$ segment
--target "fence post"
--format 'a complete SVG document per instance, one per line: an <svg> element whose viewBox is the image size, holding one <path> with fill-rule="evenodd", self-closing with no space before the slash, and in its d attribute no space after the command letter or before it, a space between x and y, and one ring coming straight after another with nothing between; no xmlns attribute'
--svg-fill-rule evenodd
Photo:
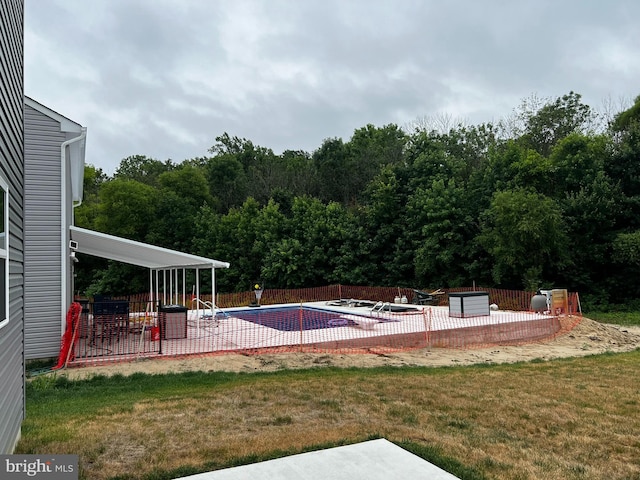
<svg viewBox="0 0 640 480"><path fill-rule="evenodd" d="M299 311L299 316L300 336L300 352L304 351L303 350L303 309L302 302L301 300Z"/></svg>
<svg viewBox="0 0 640 480"><path fill-rule="evenodd" d="M426 347L430 350L431 346L430 342L431 334L430 336L431 326L431 308L428 308L429 315L428 316L429 318L427 319L427 315L425 314L425 310L424 306L422 310L423 316L423 320L425 328L425 333Z"/></svg>
<svg viewBox="0 0 640 480"><path fill-rule="evenodd" d="M159 336L158 340L159 344L159 355L162 355L162 341L164 333L164 328L162 315L160 311L162 307L162 301L158 301L157 314L157 321Z"/></svg>

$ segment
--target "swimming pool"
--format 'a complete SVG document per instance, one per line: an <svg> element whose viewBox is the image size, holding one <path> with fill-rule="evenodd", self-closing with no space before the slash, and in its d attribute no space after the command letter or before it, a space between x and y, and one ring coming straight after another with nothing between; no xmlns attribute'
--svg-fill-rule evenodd
<svg viewBox="0 0 640 480"><path fill-rule="evenodd" d="M254 308L247 310L240 310L227 313L234 317L257 324L282 331L312 330L357 325L352 320L342 317L340 313L309 307L297 307Z"/></svg>

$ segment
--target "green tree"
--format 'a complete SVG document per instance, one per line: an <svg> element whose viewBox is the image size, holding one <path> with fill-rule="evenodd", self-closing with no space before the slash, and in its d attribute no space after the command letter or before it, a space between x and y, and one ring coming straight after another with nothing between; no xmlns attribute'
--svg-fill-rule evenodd
<svg viewBox="0 0 640 480"><path fill-rule="evenodd" d="M548 182L552 187L556 197L577 192L589 185L593 184L604 170L604 166L611 156L611 141L603 135L586 135L574 133L559 141L553 149L549 157L552 170Z"/></svg>
<svg viewBox="0 0 640 480"><path fill-rule="evenodd" d="M257 280L261 278L263 265L272 245L285 236L286 220L279 210L278 205L272 202L261 208L257 201L249 197L241 207L233 208L226 214L218 214L206 206L201 209L196 218L193 246L197 254L208 257L230 262L231 266L228 270L221 271L218 275L218 288L222 291L246 291Z"/></svg>
<svg viewBox="0 0 640 480"><path fill-rule="evenodd" d="M288 174L286 165L281 156L276 156L271 150L263 150L256 157L256 163L249 168L248 175L252 196L262 204L266 204L275 189L286 189L288 186Z"/></svg>
<svg viewBox="0 0 640 480"><path fill-rule="evenodd" d="M478 240L491 257L492 264L492 277L498 285L509 288L522 288L536 290L544 281L553 279L557 271L562 270L568 261L568 245L564 222L558 204L552 199L534 192L522 189L495 192L490 208L483 214L480 234Z"/></svg>
<svg viewBox="0 0 640 480"><path fill-rule="evenodd" d="M248 187L248 182L247 177L241 162L234 155L224 154L208 159L205 168L205 173L211 195L217 200L213 203L218 207L218 211L221 213L227 213L231 208L240 206L246 198Z"/></svg>
<svg viewBox="0 0 640 480"><path fill-rule="evenodd" d="M93 227L98 231L138 241L146 241L153 219L156 214L156 207L160 198L156 188L133 180L118 178L105 182L100 186L99 195L100 202L97 206ZM84 255L76 267L77 278L75 284L76 289L89 294L97 293L108 294L122 294L145 291L148 284L148 271L135 266L113 262Z"/></svg>
<svg viewBox="0 0 640 480"><path fill-rule="evenodd" d="M249 171L250 167L258 163L257 158L268 150L257 147L249 140L235 136L231 136L226 132L216 138L216 143L209 149L209 153L213 154L215 157L229 155L235 157L241 164L245 172Z"/></svg>
<svg viewBox="0 0 640 480"><path fill-rule="evenodd" d="M142 267L113 261L107 261L103 263L103 268L97 268L90 273L92 273L89 284L81 290L86 296L92 296L96 294L117 296L148 291L148 270Z"/></svg>
<svg viewBox="0 0 640 480"><path fill-rule="evenodd" d="M349 173L349 195L351 203L358 203L362 198L362 193L369 182L376 175L386 166L403 164L404 158L404 149L407 142L407 136L397 125L391 124L379 128L369 124L364 127L356 130L349 141L345 146L347 153L345 160L345 166Z"/></svg>
<svg viewBox="0 0 640 480"><path fill-rule="evenodd" d="M282 160L285 170L286 178L284 188L280 187L280 191L287 190L293 196L317 196L319 191L319 184L318 177L312 157L309 153L302 151L285 150L282 154Z"/></svg>
<svg viewBox="0 0 640 480"><path fill-rule="evenodd" d="M195 230L195 221L198 209L189 197L185 197L168 188L163 188L159 192L155 209L154 217L147 221L148 229L144 241L151 244L180 251L190 252L190 248Z"/></svg>
<svg viewBox="0 0 640 480"><path fill-rule="evenodd" d="M605 165L605 170L608 176L620 186L622 194L622 206L618 220L618 226L623 230L634 230L640 228L640 112L640 95L632 107L616 116L612 126L613 144L613 153Z"/></svg>
<svg viewBox="0 0 640 480"><path fill-rule="evenodd" d="M463 172L466 167L464 160L448 153L448 146L445 140L446 136L432 132L420 132L410 138L406 154L406 160L409 166L407 184L411 192L418 188L429 185L435 180L448 180L452 178L464 178Z"/></svg>
<svg viewBox="0 0 640 480"><path fill-rule="evenodd" d="M476 193L484 199L490 199L494 192L503 190L518 189L529 189L545 195L553 195L554 167L551 160L532 149L526 147L514 140L508 140L496 145L488 154L486 163L472 174L471 184Z"/></svg>
<svg viewBox="0 0 640 480"><path fill-rule="evenodd" d="M187 201L192 208L192 212L185 212L191 214L195 213L195 210L205 204L211 204L212 200L205 175L201 168L197 168L191 165L185 164L177 167L173 170L161 174L158 178L158 183L161 190L173 192Z"/></svg>
<svg viewBox="0 0 640 480"><path fill-rule="evenodd" d="M623 232L617 234L613 240L611 246L611 258L608 265L610 274L607 277L606 288L604 289L605 304L607 299L614 303L620 303L627 304L632 299L636 299L640 298L640 287L636 281L629 281L629 279L636 279L640 274L640 229L635 231Z"/></svg>
<svg viewBox="0 0 640 480"><path fill-rule="evenodd" d="M628 236L640 229L640 96L633 107L618 114L605 133L593 133L594 114L574 91L557 99L524 102L509 131L504 123L469 126L451 124L439 131L416 130L408 135L392 124L380 128L370 125L357 129L347 143L338 138L326 139L314 153L287 150L280 156L245 139L222 134L210 150L211 157L195 158L176 165L139 155L125 158L112 181L96 170L86 170L84 203L75 210L78 225L231 262L233 268L220 273L218 285L227 290L244 289L259 277L267 278L269 286L303 286L337 282L377 285L459 286L474 280L514 288L532 288L545 282L592 293L605 289L616 294L640 295L631 286L640 268L629 259ZM123 277L116 271L96 264L87 278L107 282Z"/></svg>
<svg viewBox="0 0 640 480"><path fill-rule="evenodd" d="M374 177L365 190L363 197L365 203L358 211L358 219L359 229L357 233L360 243L357 247L359 263L354 272L358 272L362 283L392 286L397 285L406 275L413 277L413 266L411 253L402 247L402 239L406 232L402 211L405 201L403 191L404 187L399 180L396 174L396 169L388 165L381 169L380 173Z"/></svg>
<svg viewBox="0 0 640 480"><path fill-rule="evenodd" d="M611 276L611 243L616 231L616 220L620 206L620 196L619 188L601 171L591 182L576 190L567 192L558 204L562 211L570 246L570 257L571 261L566 264L564 270L560 269L559 281L568 288L581 292L593 291L599 283L602 289L602 280Z"/></svg>
<svg viewBox="0 0 640 480"><path fill-rule="evenodd" d="M420 168L424 173L417 171L418 185L423 186L428 186L432 180L439 178L447 180L453 179L460 184L469 182L474 173L486 164L488 155L497 143L496 135L493 124L487 123L476 126L467 126L459 125L455 128L451 128L448 132L424 131L417 131L410 138L405 158L410 165L419 162L416 166Z"/></svg>
<svg viewBox="0 0 640 480"><path fill-rule="evenodd" d="M640 230L627 233L622 233L618 234L613 242L613 259L617 262L622 264L629 263L640 266Z"/></svg>
<svg viewBox="0 0 640 480"><path fill-rule="evenodd" d="M157 189L153 187L134 180L116 178L102 185L100 192L100 202L94 224L97 230L107 233L139 241L144 241L149 230L151 220L156 213L156 206L158 202L159 194Z"/></svg>
<svg viewBox="0 0 640 480"><path fill-rule="evenodd" d="M478 232L478 224L469 205L471 201L465 188L457 184L455 180L446 181L434 180L429 188L418 189L412 196L407 205L407 224L414 224L420 227L413 240L414 262L417 281L419 285L435 287L451 287L464 286L470 283L470 267L474 261L474 239Z"/></svg>
<svg viewBox="0 0 640 480"><path fill-rule="evenodd" d="M99 193L101 187L107 180L107 176L101 169L89 164L84 167L83 192L83 203L74 209L74 224L80 227L91 229L93 228L95 219L98 213Z"/></svg>
<svg viewBox="0 0 640 480"><path fill-rule="evenodd" d="M127 179L136 181L144 184L153 186L157 185L158 177L163 173L171 170L176 167L171 160L161 161L147 157L143 155L134 155L122 159L119 166L115 172L114 177L120 179Z"/></svg>
<svg viewBox="0 0 640 480"><path fill-rule="evenodd" d="M352 168L348 161L348 151L342 139L334 138L324 140L320 148L315 151L312 156L316 171L318 175L319 191L318 195L320 200L327 202L335 201L347 205L351 204L355 196L355 193L352 188L353 182L352 178L361 173L357 169Z"/></svg>
<svg viewBox="0 0 640 480"><path fill-rule="evenodd" d="M612 132L622 132L626 131L635 123L640 122L640 96L637 96L634 101L634 105L626 110L619 113L615 116L611 126Z"/></svg>
<svg viewBox="0 0 640 480"><path fill-rule="evenodd" d="M353 221L346 209L336 202L325 204L311 197L295 197L293 204L291 217L288 222L289 228L287 235L275 240L263 264L261 277L269 284L283 288L310 287L324 285L338 281L340 273L339 264L344 251L345 240L349 235L349 231L353 226Z"/></svg>
<svg viewBox="0 0 640 480"><path fill-rule="evenodd" d="M548 99L541 107L537 104L524 103L517 115L522 123L524 132L518 141L525 147L536 151L543 156L547 156L555 145L562 139L573 133L586 133L595 122L595 114L588 105L581 103L581 95L574 92L570 92L552 101Z"/></svg>
<svg viewBox="0 0 640 480"><path fill-rule="evenodd" d="M100 198L99 193L101 188L108 180L107 176L102 170L91 165L85 165L84 172L83 200L81 205L74 208L74 225L84 228L91 229L95 229L95 220L99 213ZM88 255L79 255L80 262L74 265L74 287L76 291L85 294L93 293L90 287L94 283L97 272L101 272L107 268L108 264L106 260L96 257Z"/></svg>

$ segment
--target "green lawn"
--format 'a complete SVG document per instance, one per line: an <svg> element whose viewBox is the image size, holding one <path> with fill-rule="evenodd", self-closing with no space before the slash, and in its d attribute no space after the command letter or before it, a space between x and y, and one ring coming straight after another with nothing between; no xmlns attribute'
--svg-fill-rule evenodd
<svg viewBox="0 0 640 480"><path fill-rule="evenodd" d="M617 324L623 326L640 326L640 311L635 311L631 312L625 311L592 311L594 312L584 313L584 316L593 320L603 323Z"/></svg>
<svg viewBox="0 0 640 480"><path fill-rule="evenodd" d="M640 384L637 373L640 351L627 353L521 364L436 368L417 367L358 369L321 368L261 373L192 372L183 374L115 376L72 381L60 376L37 376L27 386L27 415L17 453L67 453L80 455L80 479L166 479L316 449L384 437L464 479L640 479Z"/></svg>

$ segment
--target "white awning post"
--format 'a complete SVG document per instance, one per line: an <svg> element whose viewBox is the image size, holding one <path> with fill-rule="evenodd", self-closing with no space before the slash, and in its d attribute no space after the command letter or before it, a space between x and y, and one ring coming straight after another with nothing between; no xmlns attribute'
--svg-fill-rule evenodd
<svg viewBox="0 0 640 480"><path fill-rule="evenodd" d="M200 287L200 270L198 267L196 270L196 325L198 334L199 336L200 330L200 316L199 309Z"/></svg>
<svg viewBox="0 0 640 480"><path fill-rule="evenodd" d="M183 276L182 280L183 294L183 304L186 308L187 307L186 292L186 269L183 268L182 270Z"/></svg>
<svg viewBox="0 0 640 480"><path fill-rule="evenodd" d="M216 307L218 306L218 302L216 300L216 269L212 267L211 268L211 304Z"/></svg>
<svg viewBox="0 0 640 480"><path fill-rule="evenodd" d="M173 269L173 270L175 278L175 285L174 290L175 296L175 300L171 300L173 304L178 304L179 302L179 279L178 275L179 271L177 268Z"/></svg>
<svg viewBox="0 0 640 480"><path fill-rule="evenodd" d="M167 294L166 289L167 281L166 279L167 275L167 270L165 269L163 269L163 304L166 305L167 303Z"/></svg>
<svg viewBox="0 0 640 480"><path fill-rule="evenodd" d="M179 269L176 269L176 304L180 304L181 289L181 285L182 287L182 293L184 290L184 286L182 282L181 283L180 273L181 269L177 268Z"/></svg>
<svg viewBox="0 0 640 480"><path fill-rule="evenodd" d="M159 271L155 269L155 293L154 304L154 308L157 308L157 303L159 300Z"/></svg>
<svg viewBox="0 0 640 480"><path fill-rule="evenodd" d="M153 300L153 269L149 269L149 296L148 305L150 305L152 310Z"/></svg>
<svg viewBox="0 0 640 480"><path fill-rule="evenodd" d="M174 296L173 298L174 292L173 284L174 278L174 269L170 269L168 270L169 282L169 304L174 304Z"/></svg>

